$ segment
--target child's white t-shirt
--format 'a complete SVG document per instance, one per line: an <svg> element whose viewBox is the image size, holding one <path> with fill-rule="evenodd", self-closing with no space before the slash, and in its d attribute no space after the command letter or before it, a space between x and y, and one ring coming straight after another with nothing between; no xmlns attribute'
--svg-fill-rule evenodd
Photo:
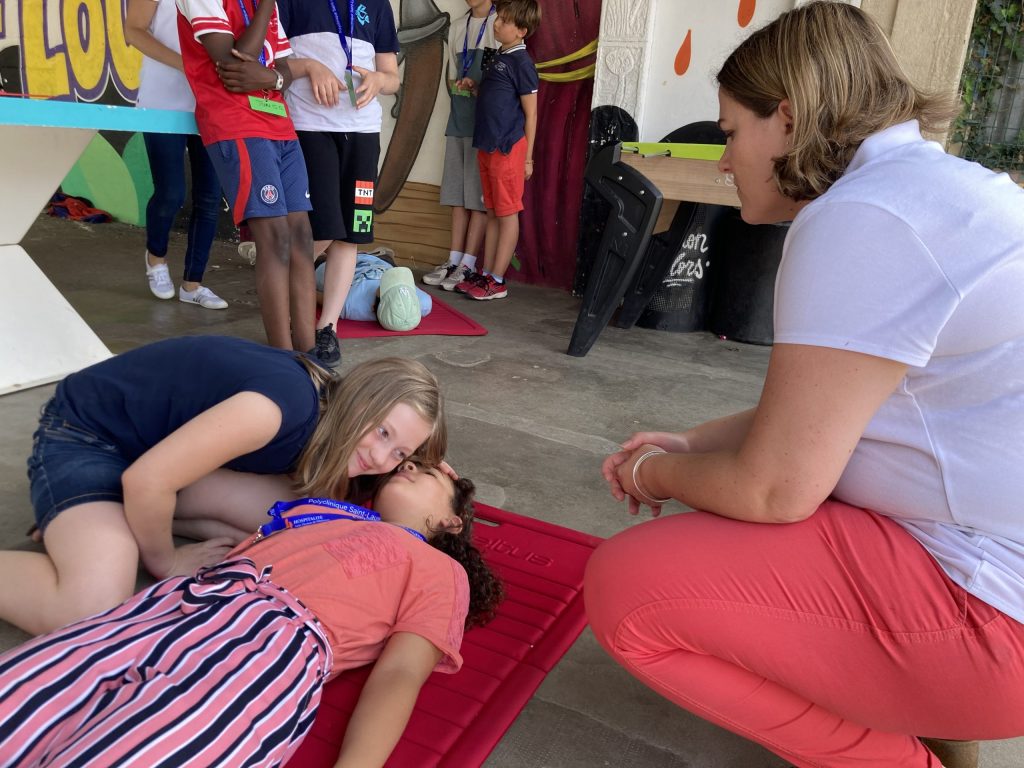
<svg viewBox="0 0 1024 768"><path fill-rule="evenodd" d="M140 81L136 105L139 107L193 112L195 108L195 99L184 73L148 57L144 56L140 70ZM150 27L150 32L156 40L176 52L181 53L177 25L177 9L174 0L153 0L158 5Z"/></svg>
<svg viewBox="0 0 1024 768"><path fill-rule="evenodd" d="M908 363L908 374L870 422L832 495L845 502L869 508L894 518L930 551L956 583L1019 621L1024 621L1024 191L1006 177L945 153L938 144L922 140L916 120L889 128L865 140L842 178L798 214L788 233L776 283L774 343L807 344L854 351Z"/></svg>
<svg viewBox="0 0 1024 768"><path fill-rule="evenodd" d="M349 3L336 1L337 18L326 0L279 0L278 9L283 27L289 38L295 58L312 59L327 67L343 82L349 60L344 47L349 46L353 65L372 71L376 69L376 54L381 53L399 53L399 42L392 9L388 0L365 0L354 5L353 29L349 29ZM295 78L285 94L290 114L296 130L356 133L380 133L382 125L383 111L378 97L356 110L347 92L340 93L338 105L331 107L318 104L309 78ZM353 71L353 84L358 89L362 78ZM339 21L345 34L343 45L337 30Z"/></svg>

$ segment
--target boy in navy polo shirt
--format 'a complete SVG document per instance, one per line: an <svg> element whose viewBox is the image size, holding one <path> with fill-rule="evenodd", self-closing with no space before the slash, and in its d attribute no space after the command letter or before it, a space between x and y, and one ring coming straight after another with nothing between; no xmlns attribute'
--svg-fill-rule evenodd
<svg viewBox="0 0 1024 768"><path fill-rule="evenodd" d="M326 253L322 311L316 329L316 354L321 361L333 366L342 360L334 325L343 308L352 285L358 246L373 242L373 203L378 170L382 108L376 96L396 93L400 85L397 56L400 47L390 0L278 0L279 15L295 55L288 60L295 79L286 98L306 163L313 209L310 215L315 254Z"/></svg>
<svg viewBox="0 0 1024 768"><path fill-rule="evenodd" d="M522 199L525 181L532 176L534 142L536 134L538 75L523 41L539 27L541 12L537 0L500 0L496 3L495 40L501 45L499 53L484 75L480 84L476 110L473 145L476 149L487 217L484 271L467 278L455 288L476 300L500 299L508 296L504 276L514 254L519 235L518 213L523 209Z"/></svg>
<svg viewBox="0 0 1024 768"><path fill-rule="evenodd" d="M292 78L284 57L291 53L289 42L280 29L274 3L249 0L176 0L179 11L178 26L184 71L196 98L196 118L202 140L215 166L236 224L248 221L259 255L256 265L256 289L268 341L272 347L305 351L314 347L315 290L311 233L307 213L311 208L305 167L296 135L281 94Z"/></svg>

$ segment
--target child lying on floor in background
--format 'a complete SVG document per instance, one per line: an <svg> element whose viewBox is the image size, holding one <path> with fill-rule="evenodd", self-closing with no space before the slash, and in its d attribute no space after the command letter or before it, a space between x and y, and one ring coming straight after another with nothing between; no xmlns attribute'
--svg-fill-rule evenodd
<svg viewBox="0 0 1024 768"><path fill-rule="evenodd" d="M401 332L413 330L432 310L432 297L416 287L412 272L406 267L398 267L373 253L359 252L356 258L355 273L339 319L361 321L376 321L387 330ZM326 263L321 263L316 267L315 276L318 303L323 304L323 288Z"/></svg>
<svg viewBox="0 0 1024 768"><path fill-rule="evenodd" d="M461 667L460 647L464 628L488 621L502 596L502 587L470 541L473 483L406 461L375 493L374 511L322 498L277 503L259 532L235 548L221 564L200 570L193 578L168 578L111 610L37 638L0 656L0 750L8 765L114 766L276 766L285 763L313 723L324 683L342 671L376 661L353 713L336 767L383 765L401 736L423 683L433 670L454 674Z"/></svg>

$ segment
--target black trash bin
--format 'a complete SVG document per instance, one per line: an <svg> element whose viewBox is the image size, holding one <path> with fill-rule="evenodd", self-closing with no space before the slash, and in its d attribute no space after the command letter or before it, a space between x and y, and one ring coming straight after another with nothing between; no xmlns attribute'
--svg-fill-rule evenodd
<svg viewBox="0 0 1024 768"><path fill-rule="evenodd" d="M674 248L674 257L660 284L636 322L640 327L679 332L699 331L706 328L711 300L713 279L718 269L717 255L720 251L720 222L728 207L701 204L696 206L681 238L658 235L653 238L650 248L662 251ZM677 228L674 222L670 233Z"/></svg>
<svg viewBox="0 0 1024 768"><path fill-rule="evenodd" d="M641 327L680 332L703 330L706 326L717 247L717 224L728 207L684 202L679 207L668 231L652 237L644 262L642 297L645 304L630 306L631 300L628 295L621 314ZM725 144L725 135L714 121L700 121L685 125L673 131L661 140L667 143Z"/></svg>
<svg viewBox="0 0 1024 768"><path fill-rule="evenodd" d="M775 280L789 224L769 225L750 225L743 222L737 209L729 209L720 222L717 246L717 274L713 287L708 329L721 336L747 343L770 345L773 341L773 317Z"/></svg>

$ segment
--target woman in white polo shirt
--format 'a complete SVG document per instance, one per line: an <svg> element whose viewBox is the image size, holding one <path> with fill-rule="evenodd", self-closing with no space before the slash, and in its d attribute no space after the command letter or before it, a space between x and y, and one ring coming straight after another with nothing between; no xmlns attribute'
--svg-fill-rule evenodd
<svg viewBox="0 0 1024 768"><path fill-rule="evenodd" d="M221 198L221 188L213 165L198 135L145 133L144 137L154 188L146 209L146 240L145 269L151 292L160 299L172 299L176 291L167 265L170 229L185 200L186 186L184 163L186 151L190 167L192 203L182 280L178 293L179 301L211 309L225 309L229 304L202 284L216 230ZM129 0L125 26L126 41L144 54L136 105L140 107L194 112L195 100L183 73L174 0Z"/></svg>
<svg viewBox="0 0 1024 768"><path fill-rule="evenodd" d="M928 97L908 82L880 28L862 11L844 3L804 4L756 32L732 53L719 74L720 124L728 139L720 170L734 175L744 220L755 225L792 220L776 283L774 346L758 407L681 433L641 432L602 466L613 495L655 510L672 498L699 510L641 524L605 543L590 562L586 586L588 612L598 639L633 675L681 706L769 748L797 766L921 766L958 765L955 748L916 736L960 741L1024 735L1024 310L1024 192L1007 177L944 153L941 145L921 139L920 127L944 130L954 111L951 100Z"/></svg>

